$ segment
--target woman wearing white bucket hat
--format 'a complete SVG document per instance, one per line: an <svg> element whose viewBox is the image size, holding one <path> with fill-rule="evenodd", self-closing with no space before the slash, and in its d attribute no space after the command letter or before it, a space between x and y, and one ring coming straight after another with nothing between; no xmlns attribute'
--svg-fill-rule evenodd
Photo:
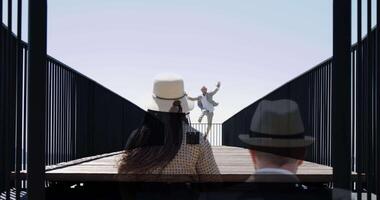
<svg viewBox="0 0 380 200"><path fill-rule="evenodd" d="M194 104L192 101L188 101L187 96L184 89L184 83L183 79L179 75L173 74L159 74L154 78L152 99L151 100L147 107L148 110L164 112L169 112L172 105L174 101L179 101L181 104L183 114L184 113L189 113L194 108Z"/></svg>
<svg viewBox="0 0 380 200"><path fill-rule="evenodd" d="M153 87L153 93L151 101L148 105L148 112L142 127L134 131L128 140L126 148L119 165L119 172L129 174L152 174L177 175L220 174L212 153L211 147L208 141L203 138L196 130L191 127L186 116L194 107L193 103L187 100L186 94L184 88L184 82L182 78L175 74L161 74L155 77Z"/></svg>

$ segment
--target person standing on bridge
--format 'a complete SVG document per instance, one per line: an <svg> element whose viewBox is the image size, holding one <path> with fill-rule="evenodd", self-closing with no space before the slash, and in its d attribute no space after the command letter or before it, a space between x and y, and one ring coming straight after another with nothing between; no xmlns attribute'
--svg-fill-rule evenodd
<svg viewBox="0 0 380 200"><path fill-rule="evenodd" d="M208 123L206 132L204 137L207 138L212 126L212 122L214 114L214 107L218 106L218 103L213 100L213 96L219 91L221 84L222 83L218 82L214 91L210 92L209 93L207 87L203 86L201 89L202 95L201 95L197 97L192 97L188 96L188 100L189 99L193 101L197 101L198 105L201 110L201 114L198 120L199 123L201 123L204 116L208 117L207 118L207 123Z"/></svg>

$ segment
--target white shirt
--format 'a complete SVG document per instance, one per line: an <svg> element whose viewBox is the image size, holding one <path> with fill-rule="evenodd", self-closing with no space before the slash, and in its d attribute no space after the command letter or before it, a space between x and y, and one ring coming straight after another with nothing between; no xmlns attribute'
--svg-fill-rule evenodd
<svg viewBox="0 0 380 200"><path fill-rule="evenodd" d="M208 110L206 111L212 112L214 111L214 107L211 103L207 101L207 97L204 95L202 95L201 101L203 108L203 110Z"/></svg>

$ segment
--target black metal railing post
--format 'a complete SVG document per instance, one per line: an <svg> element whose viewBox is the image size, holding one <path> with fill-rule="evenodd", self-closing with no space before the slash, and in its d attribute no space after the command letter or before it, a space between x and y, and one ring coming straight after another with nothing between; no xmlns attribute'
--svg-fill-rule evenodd
<svg viewBox="0 0 380 200"><path fill-rule="evenodd" d="M5 96L4 91L4 78L5 80L4 71L4 45L0 45L0 50L0 122L3 122L5 118L4 116L5 104L4 100ZM4 137L4 123L0 123L0 156L3 157L4 155L5 142ZM5 176L4 171L5 173L4 164L6 162L0 162L0 191L4 190L4 178L1 178ZM1 27L2 28L3 25L2 20L3 22L3 2L4 1L0 0L0 23ZM0 44L4 44L3 33L2 29L1 29L0 32Z"/></svg>
<svg viewBox="0 0 380 200"><path fill-rule="evenodd" d="M334 187L347 189L351 190L351 135L351 104L350 100L351 90L351 28L351 0L333 0L333 58L332 79L333 83L332 88L332 145L333 149L332 153L333 175L333 179Z"/></svg>
<svg viewBox="0 0 380 200"><path fill-rule="evenodd" d="M45 151L46 115L46 80L47 72L46 68L47 56L46 52L47 46L47 0L30 0L29 3L29 55L29 95L28 102L29 106L28 117L28 161L27 165L28 177L28 199L33 200L44 200L45 198Z"/></svg>
<svg viewBox="0 0 380 200"><path fill-rule="evenodd" d="M361 86L361 82L356 78L354 87L356 92L355 91L356 118L355 116L356 132L356 171L358 174L358 179L356 183L357 199L361 200L362 194L362 187L363 189L362 180L362 174L363 168L361 160L362 160L362 126L360 126L360 121L362 114L361 109L362 111L361 104L361 98L358 94L362 92ZM357 0L357 41L356 58L355 77L361 74L363 63L362 58L362 0Z"/></svg>
<svg viewBox="0 0 380 200"><path fill-rule="evenodd" d="M16 74L16 113L16 132L15 130L16 135L16 139L15 168L15 178L16 200L20 200L21 187L21 183L20 174L22 158L22 120L23 114L22 110L23 100L23 56L22 33L22 0L18 0L17 3L17 39Z"/></svg>
<svg viewBox="0 0 380 200"><path fill-rule="evenodd" d="M5 63L6 71L6 92L7 98L6 102L7 108L5 114L7 119L5 121L6 130L5 135L6 144L5 155L5 162L6 180L5 184L6 192L6 198L10 199L11 194L10 193L11 186L10 174L14 169L14 153L15 115L15 101L16 97L15 88L16 69L15 64L15 52L16 48L15 45L15 41L13 37L13 0L8 0L7 11L7 27L8 25L6 40L6 65Z"/></svg>
<svg viewBox="0 0 380 200"><path fill-rule="evenodd" d="M376 185L376 192L378 200L380 199L379 194L380 196L380 134L379 126L380 104L380 88L379 84L380 74L380 29L379 25L380 21L380 0L377 0L376 5L376 15L377 29L375 35L376 33L376 65L374 66L376 70L375 71L376 76L375 89L376 103L375 114L376 112L375 120L376 126L375 130L376 136L376 150L375 148L376 154L376 163L375 167L376 171L376 175L375 180L377 180Z"/></svg>
<svg viewBox="0 0 380 200"><path fill-rule="evenodd" d="M373 66L373 47L372 43L373 39L373 35L371 30L372 28L372 0L367 0L367 55L366 60L367 59L367 75L366 77L367 87L365 88L367 92L366 97L365 108L367 115L367 120L363 123L366 123L366 127L365 131L367 134L367 141L365 146L366 150L366 154L368 155L368 159L366 159L366 177L373 177L373 155L374 153L372 148L373 134L372 125L372 121L373 117L371 116L372 112L372 96ZM367 200L371 200L373 189L373 185L372 180L367 180Z"/></svg>

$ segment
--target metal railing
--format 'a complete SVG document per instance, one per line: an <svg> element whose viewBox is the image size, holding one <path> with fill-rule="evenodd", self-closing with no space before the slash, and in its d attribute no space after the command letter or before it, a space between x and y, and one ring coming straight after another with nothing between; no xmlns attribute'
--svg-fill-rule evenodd
<svg viewBox="0 0 380 200"><path fill-rule="evenodd" d="M46 70L46 88L41 88L37 92L45 95L45 119L38 120L45 120L45 165L52 165L63 162L84 157L122 150L130 133L140 125L145 113L142 109L106 88L55 59L48 56ZM1 121L0 126L1 130L0 139L0 191L6 191L5 196L10 197L11 188L16 187L16 196L19 196L20 191L26 188L26 182L21 182L19 175L12 181L9 174L13 171L18 173L22 170L27 170L28 150L27 140L29 136L27 126L28 118L33 116L28 112L30 105L28 101L29 72L28 67L28 45L24 42L17 43L17 37L2 25L0 32L0 51L1 55L0 76L0 111Z"/></svg>
<svg viewBox="0 0 380 200"><path fill-rule="evenodd" d="M48 57L47 96L47 127L48 133L46 137L46 154L47 156L46 165L50 165L75 159L115 151L122 150L129 135L132 131L139 126L145 114L144 111L132 103L90 79L51 57Z"/></svg>
<svg viewBox="0 0 380 200"><path fill-rule="evenodd" d="M354 189L360 193L365 191L369 194L374 193L379 194L380 153L379 130L379 103L380 97L379 88L379 46L377 36L379 29L373 29L368 40L368 36L357 44L352 46L351 56L352 60L351 65L351 84L350 88L351 100L351 111L348 112L351 118L351 138L351 160L352 158L351 170L357 172L359 176L359 180L354 183ZM305 73L292 80L266 95L242 110L227 120L223 124L223 145L227 145L243 147L248 147L237 138L239 134L249 134L249 130L253 114L259 102L263 100L291 99L297 102L299 106L304 124L306 134L315 138L315 142L307 151L306 160L330 166L332 166L332 153L333 149L332 142L332 125L335 121L332 121L332 66L332 59L328 59Z"/></svg>
<svg viewBox="0 0 380 200"><path fill-rule="evenodd" d="M26 110L22 103L25 97L25 88L26 80L23 79L26 67L25 59L26 51L26 46L20 42L20 38L15 36L10 30L5 28L1 22L0 33L0 159L0 192L6 190L5 196L9 199L10 195L9 188L16 185L18 194L20 190L20 181L16 184L12 183L10 177L10 172L16 169L21 169L21 156L22 150L21 146L26 144L21 144L22 138L25 138L25 115L21 114ZM18 147L16 152L15 146L17 145ZM25 153L24 155L24 162L25 160ZM8 20L9 23L12 20Z"/></svg>
<svg viewBox="0 0 380 200"><path fill-rule="evenodd" d="M6 191L5 198L10 199L11 188L15 186L15 195L18 199L23 186L19 174L20 170L25 170L29 161L37 165L40 157L45 161L38 165L50 165L73 159L122 149L125 141L132 129L139 125L140 118L144 115L143 111L128 101L51 57L46 58L47 65L36 66L45 73L39 74L29 68L31 59L28 45L21 41L22 0L17 0L17 34L13 34L12 19L15 1L8 0L7 8L3 9L3 0L0 0L0 22L3 22L3 11L7 9L7 29L1 24L0 31L0 191ZM342 122L343 126L351 126L351 146L352 170L358 173L360 179L353 184L359 195L364 190L371 199L371 193L380 194L380 180L379 93L379 60L380 56L379 29L374 30L366 39L361 40L361 0L358 0L358 44L353 46L352 53L351 74L350 123ZM293 99L299 104L304 121L306 132L317 140L307 153L307 160L331 166L333 149L346 146L333 146L332 139L337 134L333 134L333 108L332 98L335 94L332 90L333 76L332 59L329 59L302 75L282 86L246 108L223 123L222 145L244 146L237 138L237 134L248 133L252 115L259 101L263 99ZM46 1L29 1L29 28L33 27L33 31L29 31L29 39L38 46L38 40L46 45L46 37L41 33L46 33ZM33 159L27 153L30 129L33 125L33 144L45 144L32 153ZM209 135L212 144L220 145L220 131L212 132L221 129L218 124ZM33 66L44 58L46 54L41 44L34 53ZM31 112L30 97L35 101L42 98L44 103L38 105L44 107L38 112ZM371 32L371 1L367 2L367 32ZM44 180L44 169L38 169L28 174L39 177L37 183ZM334 8L348 10L349 1L339 3L334 0ZM33 193L43 195L43 187L37 184ZM377 21L380 21L380 4L377 4ZM37 127L27 121L37 122L47 127ZM334 22L334 30L339 30L340 26L348 27ZM11 171L15 171L15 182L10 179ZM336 36L343 37L347 35L335 31ZM199 125L198 129L203 132L206 127ZM336 14L333 19L349 19L350 17L338 18ZM38 75L30 79L30 72ZM44 157L40 156L40 149L44 150ZM45 83L46 87L35 87ZM30 199L39 199L34 196L29 196ZM337 167L346 163L337 163ZM34 87L29 90L32 82ZM40 117L41 112L45 117Z"/></svg>
<svg viewBox="0 0 380 200"><path fill-rule="evenodd" d="M207 138L212 146L221 146L222 144L222 123L212 123L211 126L211 128ZM208 124L206 123L193 123L190 125L202 133L205 133L207 130Z"/></svg>

